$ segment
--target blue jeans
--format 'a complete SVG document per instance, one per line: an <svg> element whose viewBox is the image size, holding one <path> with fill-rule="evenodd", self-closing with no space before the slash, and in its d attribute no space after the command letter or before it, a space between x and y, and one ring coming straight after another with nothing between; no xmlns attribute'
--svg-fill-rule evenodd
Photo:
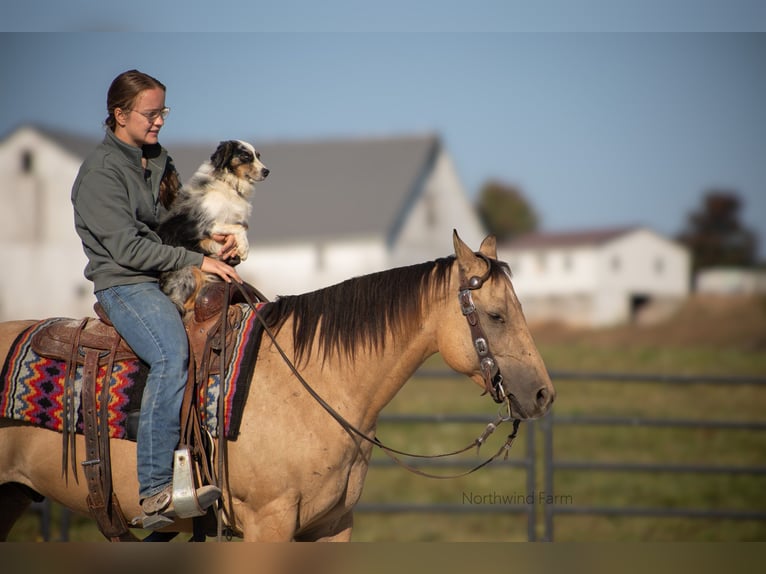
<svg viewBox="0 0 766 574"><path fill-rule="evenodd" d="M172 482L173 453L180 439L180 413L187 376L189 356L187 335L180 315L174 304L160 289L157 283L141 283L132 285L121 285L99 291L95 294L116 329L140 359L147 363L150 369L142 399L137 439L137 465L140 499L146 498L155 494Z"/></svg>

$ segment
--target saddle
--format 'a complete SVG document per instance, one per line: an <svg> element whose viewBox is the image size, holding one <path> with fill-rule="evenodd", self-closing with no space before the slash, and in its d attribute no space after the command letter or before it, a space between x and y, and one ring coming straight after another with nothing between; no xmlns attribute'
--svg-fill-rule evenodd
<svg viewBox="0 0 766 574"><path fill-rule="evenodd" d="M31 342L32 349L41 356L67 362L67 374L64 390L62 473L68 480L67 463L70 458L72 471L77 481L75 443L77 416L75 412L74 381L77 367L82 365L82 408L87 459L82 463L89 492L87 500L88 506L102 533L111 540L134 540L112 488L108 421L109 381L115 361L139 359L116 331L100 305L96 302L94 309L99 319L68 320L56 321L34 335ZM206 385L210 375L221 374L223 370L221 356L230 357L236 341L236 332L241 323L242 311L236 303L266 301L265 297L252 286L245 285L241 291L227 289L226 283L214 282L205 286L196 301L193 311L185 315L184 322L189 342L190 357L189 371L181 414L182 441L192 449L196 463L204 465L201 473L212 483L212 473L209 468L200 426L200 417L197 391L200 385ZM99 370L105 368L98 401L96 397ZM227 311L227 322L221 321L224 307Z"/></svg>

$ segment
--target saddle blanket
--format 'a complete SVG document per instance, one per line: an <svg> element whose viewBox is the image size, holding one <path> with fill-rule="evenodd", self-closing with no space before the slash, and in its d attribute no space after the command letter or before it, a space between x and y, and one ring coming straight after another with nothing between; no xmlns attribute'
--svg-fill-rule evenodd
<svg viewBox="0 0 766 574"><path fill-rule="evenodd" d="M56 321L69 321L69 319L55 318L40 321L20 334L13 344L0 373L0 417L24 421L59 432L63 430L63 401L67 362L39 356L32 348L31 341L35 333ZM236 332L235 350L229 360L224 387L226 437L231 441L237 438L243 410L254 368L263 329L255 313L248 305L242 304L242 320ZM133 359L115 362L110 378L109 433L112 438L128 438L127 428L128 414L140 410L141 399L149 368L143 361ZM198 400L206 406L201 411L202 423L214 437L218 435L217 403L221 392L220 375L214 374L209 377L205 397L201 388ZM77 414L77 432L82 435L83 427L81 400L82 378L82 365L78 365L74 385L75 410ZM95 390L98 397L106 375L106 365L101 365Z"/></svg>

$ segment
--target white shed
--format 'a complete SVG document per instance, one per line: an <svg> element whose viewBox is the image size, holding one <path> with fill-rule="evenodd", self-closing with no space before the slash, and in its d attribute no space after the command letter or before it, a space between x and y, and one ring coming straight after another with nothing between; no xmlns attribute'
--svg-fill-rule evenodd
<svg viewBox="0 0 766 574"><path fill-rule="evenodd" d="M766 294L766 270L760 269L749 269L733 267L712 267L698 271L695 278L695 291L699 293L721 295L745 295Z"/></svg>
<svg viewBox="0 0 766 574"><path fill-rule="evenodd" d="M690 272L690 255L684 246L645 227L621 227L621 228L558 233L535 233L526 235L500 247L499 252L510 264L514 278L514 284L528 321L557 321L578 326L603 326L635 321L650 321L665 315L677 307L689 294Z"/></svg>

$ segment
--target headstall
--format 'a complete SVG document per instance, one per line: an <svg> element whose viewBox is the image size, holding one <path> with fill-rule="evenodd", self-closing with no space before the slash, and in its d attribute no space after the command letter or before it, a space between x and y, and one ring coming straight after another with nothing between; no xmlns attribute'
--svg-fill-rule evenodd
<svg viewBox="0 0 766 574"><path fill-rule="evenodd" d="M479 358L481 372L483 377L486 390L497 404L504 402L508 396L503 385L503 377L495 359L489 347L488 339L481 325L475 304L472 297L471 291L480 289L491 275L491 263L489 258L478 251L476 255L483 259L487 265L487 270L481 277L473 276L468 279L461 275L459 298L462 313L466 318L468 322L474 347Z"/></svg>

